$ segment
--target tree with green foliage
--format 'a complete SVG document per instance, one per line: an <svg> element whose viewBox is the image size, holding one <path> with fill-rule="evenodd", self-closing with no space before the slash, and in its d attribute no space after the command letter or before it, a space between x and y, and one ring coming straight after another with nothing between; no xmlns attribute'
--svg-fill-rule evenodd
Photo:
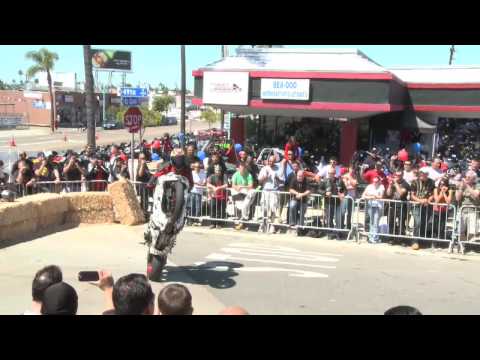
<svg viewBox="0 0 480 360"><path fill-rule="evenodd" d="M31 51L26 54L26 58L32 60L35 64L30 67L27 71L27 75L30 79L40 72L46 72L47 74L48 89L52 105L51 112L50 122L52 134L55 130L55 107L56 103L53 95L52 78L51 73L53 70L55 63L59 58L56 53L52 52L45 48L42 48L38 51Z"/></svg>
<svg viewBox="0 0 480 360"><path fill-rule="evenodd" d="M169 107L169 105L175 103L175 99L173 96L167 95L163 95L161 96L155 97L153 101L153 110L154 110L161 113L165 113L165 117L168 111Z"/></svg>
<svg viewBox="0 0 480 360"><path fill-rule="evenodd" d="M209 126L209 128L220 120L220 114L216 113L216 112L209 108L205 110L203 110L201 115L201 119L207 122Z"/></svg>

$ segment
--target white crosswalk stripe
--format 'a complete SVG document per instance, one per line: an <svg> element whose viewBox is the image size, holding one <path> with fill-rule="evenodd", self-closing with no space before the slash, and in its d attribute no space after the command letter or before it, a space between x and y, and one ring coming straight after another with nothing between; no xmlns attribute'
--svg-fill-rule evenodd
<svg viewBox="0 0 480 360"><path fill-rule="evenodd" d="M204 258L209 261L218 261L222 262L235 261L240 261L243 263L266 264L262 266L248 266L236 267L234 271L245 272L253 272L266 273L281 272L288 273L288 277L307 278L328 278L328 274L312 271L317 269L332 270L336 269L335 265L343 255L339 254L325 253L306 251L302 251L294 248L282 246L272 246L259 244L237 243L233 243L209 255ZM224 271L223 266L219 266L214 269L220 271ZM205 262L200 262L195 265L205 264Z"/></svg>

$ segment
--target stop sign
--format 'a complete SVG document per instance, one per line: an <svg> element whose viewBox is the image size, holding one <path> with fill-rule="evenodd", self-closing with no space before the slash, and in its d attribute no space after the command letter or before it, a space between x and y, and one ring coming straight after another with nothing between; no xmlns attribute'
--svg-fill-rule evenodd
<svg viewBox="0 0 480 360"><path fill-rule="evenodd" d="M131 133L135 133L139 131L142 125L143 117L142 113L139 109L135 107L130 107L126 112L124 116L124 123L125 127L127 127L129 132Z"/></svg>

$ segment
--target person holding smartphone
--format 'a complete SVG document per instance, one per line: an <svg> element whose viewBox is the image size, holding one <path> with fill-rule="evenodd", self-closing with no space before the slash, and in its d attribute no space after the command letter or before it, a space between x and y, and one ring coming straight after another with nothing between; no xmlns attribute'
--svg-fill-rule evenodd
<svg viewBox="0 0 480 360"><path fill-rule="evenodd" d="M434 189L434 201L435 205L433 207L433 237L441 239L446 239L446 224L448 213L448 206L442 206L443 203L447 205L451 204L453 196L453 191L449 187L449 183L448 179L443 178L440 179L438 187Z"/></svg>

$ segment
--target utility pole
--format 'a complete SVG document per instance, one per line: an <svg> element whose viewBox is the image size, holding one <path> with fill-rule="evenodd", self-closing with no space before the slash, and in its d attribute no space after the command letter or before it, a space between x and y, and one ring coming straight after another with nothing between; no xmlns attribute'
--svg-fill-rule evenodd
<svg viewBox="0 0 480 360"><path fill-rule="evenodd" d="M186 74L185 53L185 45L181 45L181 113L180 132L185 135L185 103L186 83Z"/></svg>
<svg viewBox="0 0 480 360"><path fill-rule="evenodd" d="M222 59L228 56L228 46L224 45L222 45L221 48L221 53ZM223 110L221 108L220 113L220 122L221 120L220 129L223 130L224 130L224 122L225 114Z"/></svg>
<svg viewBox="0 0 480 360"><path fill-rule="evenodd" d="M455 45L452 45L450 48L450 54L449 65L452 65L452 63L454 59L454 53L456 52L455 47Z"/></svg>
<svg viewBox="0 0 480 360"><path fill-rule="evenodd" d="M83 45L84 58L85 76L85 90L86 106L87 128L87 142L89 146L94 150L96 146L95 132L95 128L94 101L94 82L92 68L92 64L91 49L90 45Z"/></svg>

